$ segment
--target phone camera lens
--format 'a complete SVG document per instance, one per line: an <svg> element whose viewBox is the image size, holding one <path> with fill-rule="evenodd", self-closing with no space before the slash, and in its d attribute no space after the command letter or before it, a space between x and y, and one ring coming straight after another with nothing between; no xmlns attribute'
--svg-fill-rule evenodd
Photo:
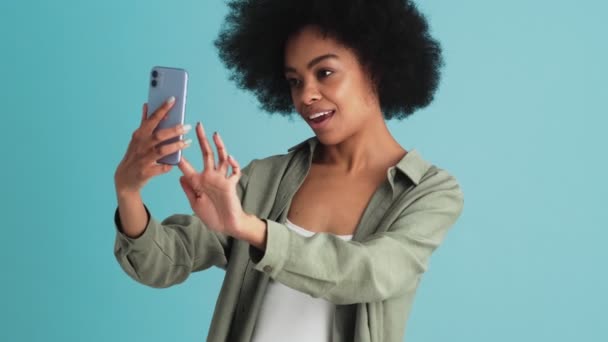
<svg viewBox="0 0 608 342"><path fill-rule="evenodd" d="M152 80L151 82L151 86L154 87L156 87L157 83L157 81L156 80Z"/></svg>
<svg viewBox="0 0 608 342"><path fill-rule="evenodd" d="M156 78L158 76L158 72L155 70L153 70L152 73L152 77Z"/></svg>

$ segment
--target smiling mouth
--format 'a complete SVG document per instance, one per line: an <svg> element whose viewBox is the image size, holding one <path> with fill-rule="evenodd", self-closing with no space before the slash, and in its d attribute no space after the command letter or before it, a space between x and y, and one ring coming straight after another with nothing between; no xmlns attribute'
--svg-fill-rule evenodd
<svg viewBox="0 0 608 342"><path fill-rule="evenodd" d="M313 123L319 123L324 121L332 116L335 112L335 110L332 110L328 111L320 112L310 115L307 120Z"/></svg>

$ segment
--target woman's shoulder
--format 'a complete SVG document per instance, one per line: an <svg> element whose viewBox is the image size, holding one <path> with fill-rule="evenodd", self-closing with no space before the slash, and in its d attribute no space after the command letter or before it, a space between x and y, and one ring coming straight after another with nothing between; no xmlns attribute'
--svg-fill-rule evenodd
<svg viewBox="0 0 608 342"><path fill-rule="evenodd" d="M406 183L407 195L403 200L407 202L413 199L425 196L431 193L441 191L457 192L459 197L462 197L462 190L459 182L454 174L442 167L437 165L425 156L416 148L412 148L395 166L404 177L397 177L394 181L402 181Z"/></svg>
<svg viewBox="0 0 608 342"><path fill-rule="evenodd" d="M427 162L427 167L424 172L420 176L419 181L411 195L415 194L420 197L437 192L446 192L455 194L462 199L463 197L463 193L461 185L458 179L452 172L431 162Z"/></svg>
<svg viewBox="0 0 608 342"><path fill-rule="evenodd" d="M456 181L455 176L447 170L435 164L420 152L418 148L411 148L405 155L394 167L399 170L416 186L425 185L437 181L443 181L447 180Z"/></svg>

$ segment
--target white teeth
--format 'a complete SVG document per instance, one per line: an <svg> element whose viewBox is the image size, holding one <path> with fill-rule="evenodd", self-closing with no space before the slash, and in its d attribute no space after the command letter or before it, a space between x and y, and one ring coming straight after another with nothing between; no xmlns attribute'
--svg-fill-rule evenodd
<svg viewBox="0 0 608 342"><path fill-rule="evenodd" d="M321 112L313 114L314 115L309 116L309 119L314 119L323 115L326 115L331 113L333 111L324 111L326 112Z"/></svg>

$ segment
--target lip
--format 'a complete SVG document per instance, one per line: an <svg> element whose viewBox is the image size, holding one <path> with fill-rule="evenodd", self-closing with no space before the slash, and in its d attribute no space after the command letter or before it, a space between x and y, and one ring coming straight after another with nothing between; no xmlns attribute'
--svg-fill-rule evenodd
<svg viewBox="0 0 608 342"><path fill-rule="evenodd" d="M329 114L327 118L322 121L318 123L316 123L311 120L307 118L306 121L310 124L311 128L315 129L316 130L325 128L330 122L335 114L335 110L331 110L332 113ZM329 110L318 110L320 111L316 111L313 113L317 113L327 111L331 111ZM312 113L312 112L307 116L307 117L313 114Z"/></svg>
<svg viewBox="0 0 608 342"><path fill-rule="evenodd" d="M307 118L316 113L318 113L330 111L335 111L335 109L329 108L323 109L325 108L309 108L303 112L304 117L308 120L309 119Z"/></svg>

